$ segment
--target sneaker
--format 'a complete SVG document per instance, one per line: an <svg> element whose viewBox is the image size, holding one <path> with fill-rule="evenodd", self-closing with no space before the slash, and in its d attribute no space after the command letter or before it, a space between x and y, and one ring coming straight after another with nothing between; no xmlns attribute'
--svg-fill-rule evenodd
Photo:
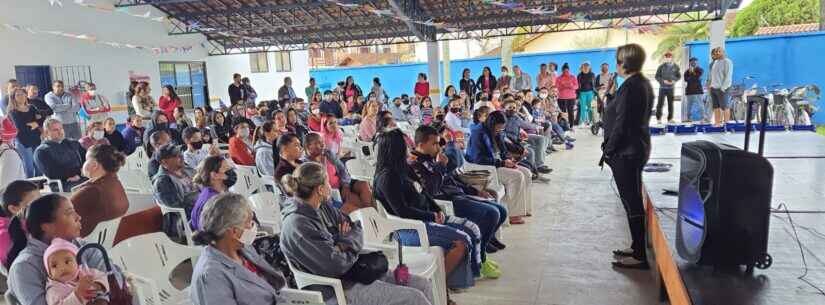
<svg viewBox="0 0 825 305"><path fill-rule="evenodd" d="M570 150L574 148L575 147L573 143L567 142L569 143L565 143L565 146L567 150Z"/></svg>
<svg viewBox="0 0 825 305"><path fill-rule="evenodd" d="M509 218L509 223L512 225L516 225L525 224L525 221L519 216L514 216Z"/></svg>
<svg viewBox="0 0 825 305"><path fill-rule="evenodd" d="M640 260L633 257L622 257L613 262L612 261L612 265L617 268L647 270L651 268L646 260Z"/></svg>
<svg viewBox="0 0 825 305"><path fill-rule="evenodd" d="M625 248L627 249L615 250L612 252L615 257L630 257L633 255L634 251L632 248Z"/></svg>
<svg viewBox="0 0 825 305"><path fill-rule="evenodd" d="M493 237L492 239L491 237L490 244L491 244L500 250L502 250L506 248L506 245L504 244L499 240L495 237Z"/></svg>
<svg viewBox="0 0 825 305"><path fill-rule="evenodd" d="M537 171L542 174L547 174L552 172L554 170L544 165L537 168Z"/></svg>
<svg viewBox="0 0 825 305"><path fill-rule="evenodd" d="M488 263L492 265L496 270L500 270L500 264L488 258L485 261L485 263Z"/></svg>
<svg viewBox="0 0 825 305"><path fill-rule="evenodd" d="M535 175L532 180L536 182L544 183L548 183L552 180L549 178L545 177L541 175Z"/></svg>
<svg viewBox="0 0 825 305"><path fill-rule="evenodd" d="M500 249L497 248L493 245L489 243L488 243L485 248L485 252L489 254L498 252Z"/></svg>
<svg viewBox="0 0 825 305"><path fill-rule="evenodd" d="M566 139L565 140L568 142L575 142L576 140L575 138L568 136L564 138Z"/></svg>
<svg viewBox="0 0 825 305"><path fill-rule="evenodd" d="M485 261L485 262L481 264L481 268L480 273L482 278L497 279L501 276L501 271L490 264L489 261Z"/></svg>

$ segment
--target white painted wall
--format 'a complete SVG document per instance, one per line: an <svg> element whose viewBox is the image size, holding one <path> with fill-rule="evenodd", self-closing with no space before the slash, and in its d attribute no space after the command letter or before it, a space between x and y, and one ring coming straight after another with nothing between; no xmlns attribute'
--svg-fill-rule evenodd
<svg viewBox="0 0 825 305"><path fill-rule="evenodd" d="M204 61L208 52L200 45L205 38L201 35L187 35L169 36L166 24L113 12L104 12L76 5L70 0L63 0L63 7L51 6L47 0L2 0L0 12L0 22L36 28L42 30L55 30L72 33L94 35L100 40L154 46L194 46L192 52L184 54L171 54L155 55L148 51L124 48L118 48L71 38L42 34L34 35L24 31L13 31L0 26L0 79L4 84L6 79L15 78L14 65L50 65L54 66L85 65L91 66L93 81L97 84L98 92L104 94L114 103L124 103L124 94L129 85L128 74L130 70L151 76L152 95L156 98L161 94L158 61ZM131 7L130 12L140 15L150 10L153 17L164 16L161 12L149 6ZM87 3L101 3L115 0L86 0Z"/></svg>
<svg viewBox="0 0 825 305"><path fill-rule="evenodd" d="M298 97L304 97L304 89L309 83L309 57L308 51L291 51L292 71L288 72L275 72L275 53L268 53L269 73L251 73L249 55L245 54L214 56L206 58L207 68L207 75L211 97L218 97L225 102L229 100L228 87L232 80L232 74L237 73L249 78L252 86L258 94L258 100L271 100L277 98L277 91L283 84L283 79L288 76L292 78L293 89Z"/></svg>

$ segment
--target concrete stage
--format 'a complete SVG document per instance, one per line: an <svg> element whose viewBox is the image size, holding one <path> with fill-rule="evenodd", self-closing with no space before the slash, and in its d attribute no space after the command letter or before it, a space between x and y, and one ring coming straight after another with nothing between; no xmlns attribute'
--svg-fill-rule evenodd
<svg viewBox="0 0 825 305"><path fill-rule="evenodd" d="M678 190L681 143L697 140L708 140L743 147L744 134L730 134L666 135L653 137L653 147L651 162L669 163L674 165L670 172L660 173L645 173L644 181L653 204L657 207L660 223L693 304L710 305L765 304L825 304L825 296L796 277L805 273L799 247L786 214L774 212L771 218L768 252L773 258L773 265L764 271L756 269L752 275L745 275L743 266L740 270L721 270L714 272L712 267L693 265L679 258L675 248L675 220L678 197L662 195L662 188ZM805 279L825 290L825 138L811 132L767 132L765 144L765 155L774 167L773 197L771 207L776 208L782 202L789 208L807 261L808 273ZM752 133L750 151L756 151L758 143L758 133Z"/></svg>

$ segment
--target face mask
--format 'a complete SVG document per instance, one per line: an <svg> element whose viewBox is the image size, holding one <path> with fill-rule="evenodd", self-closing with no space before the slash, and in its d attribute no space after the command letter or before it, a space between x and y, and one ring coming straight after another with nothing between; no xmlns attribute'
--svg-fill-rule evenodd
<svg viewBox="0 0 825 305"><path fill-rule="evenodd" d="M100 140L103 139L104 135L104 131L100 130L93 132L92 138L96 140Z"/></svg>
<svg viewBox="0 0 825 305"><path fill-rule="evenodd" d="M445 146L447 143L447 141L443 138L442 137L439 141L439 145L441 146Z"/></svg>
<svg viewBox="0 0 825 305"><path fill-rule="evenodd" d="M500 94L498 93L494 93L493 96L494 99L498 99L500 96Z"/></svg>
<svg viewBox="0 0 825 305"><path fill-rule="evenodd" d="M538 96L542 99L546 99L548 96L548 94L544 93L542 93Z"/></svg>
<svg viewBox="0 0 825 305"><path fill-rule="evenodd" d="M320 114L320 110L318 109L314 109L313 111L312 109L312 114L314 115L318 115Z"/></svg>
<svg viewBox="0 0 825 305"><path fill-rule="evenodd" d="M516 111L514 110L506 110L506 114L511 117L516 115Z"/></svg>
<svg viewBox="0 0 825 305"><path fill-rule="evenodd" d="M167 129L168 127L168 123L157 123L155 124L156 128L157 129Z"/></svg>
<svg viewBox="0 0 825 305"><path fill-rule="evenodd" d="M239 237L239 242L247 246L251 246L255 240L255 237L256 239L258 231L257 226L258 225L253 222L253 224L252 228L248 229L244 229L244 230L240 238Z"/></svg>
<svg viewBox="0 0 825 305"><path fill-rule="evenodd" d="M451 108L450 111L452 113L457 114L461 112L461 108Z"/></svg>
<svg viewBox="0 0 825 305"><path fill-rule="evenodd" d="M696 67L697 65L697 63L695 62L691 62L690 65L692 67Z"/></svg>
<svg viewBox="0 0 825 305"><path fill-rule="evenodd" d="M95 90L90 90L88 91L89 95L93 96L97 95L96 94Z"/></svg>
<svg viewBox="0 0 825 305"><path fill-rule="evenodd" d="M192 142L190 143L195 150L200 150L203 146L204 143L202 141L198 141L196 142Z"/></svg>
<svg viewBox="0 0 825 305"><path fill-rule="evenodd" d="M237 175L233 170L232 170L225 172L226 178L223 183L228 188L230 188L236 184L237 180Z"/></svg>
<svg viewBox="0 0 825 305"><path fill-rule="evenodd" d="M438 114L440 115L436 115L434 119L436 121L443 121L444 119L444 115L442 114Z"/></svg>
<svg viewBox="0 0 825 305"><path fill-rule="evenodd" d="M247 128L242 128L238 130L238 136L242 138L247 138L249 135L249 129Z"/></svg>

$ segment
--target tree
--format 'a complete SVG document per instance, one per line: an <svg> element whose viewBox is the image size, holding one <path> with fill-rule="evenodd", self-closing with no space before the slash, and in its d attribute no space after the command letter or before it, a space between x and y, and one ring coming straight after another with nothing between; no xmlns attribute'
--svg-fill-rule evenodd
<svg viewBox="0 0 825 305"><path fill-rule="evenodd" d="M659 42L657 49L653 54L653 58L661 58L667 51L671 51L676 59L681 58L683 50L684 44L691 41L708 39L709 35L709 22L693 22L668 26L664 31L664 39Z"/></svg>
<svg viewBox="0 0 825 305"><path fill-rule="evenodd" d="M731 35L735 37L748 36L754 34L758 28L768 26L776 26L819 22L820 12L820 0L755 0L750 5L738 12L734 23L731 29Z"/></svg>

